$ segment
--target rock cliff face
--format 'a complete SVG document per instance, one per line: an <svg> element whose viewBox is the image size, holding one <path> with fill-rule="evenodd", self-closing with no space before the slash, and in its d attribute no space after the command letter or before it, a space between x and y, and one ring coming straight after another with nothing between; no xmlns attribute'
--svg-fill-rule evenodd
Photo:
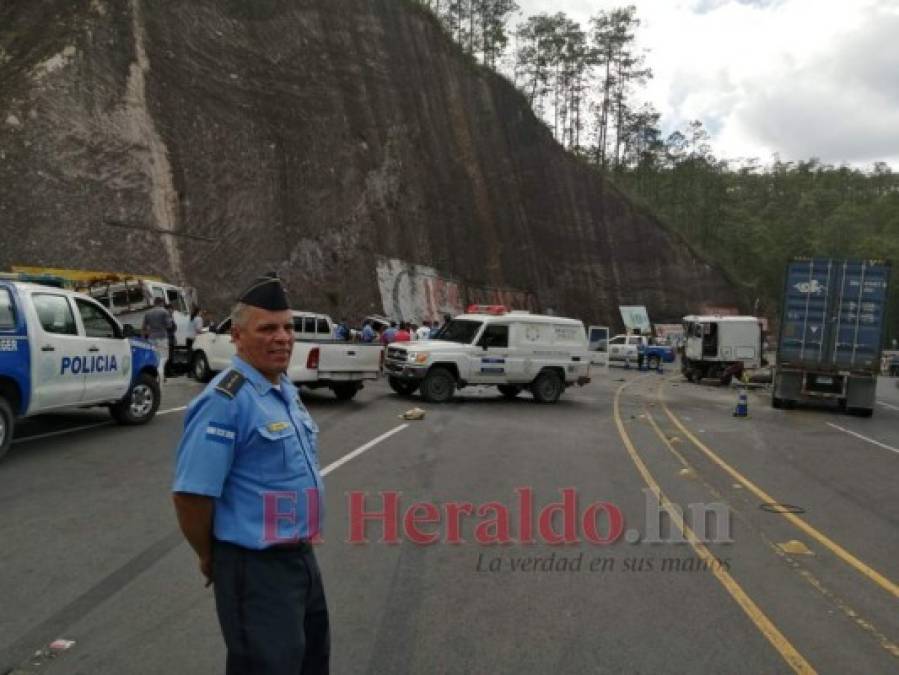
<svg viewBox="0 0 899 675"><path fill-rule="evenodd" d="M468 300L519 299L526 305L596 321L616 321L618 304L647 304L653 318L673 318L706 305L736 305L736 294L725 279L591 169L562 151L509 83L465 59L429 16L400 0L42 0L8 0L0 6L0 269L23 264L155 274L195 286L205 304L221 312L245 282L272 268L287 278L296 305L354 317L370 311L437 312ZM435 279L453 293L434 297Z"/></svg>

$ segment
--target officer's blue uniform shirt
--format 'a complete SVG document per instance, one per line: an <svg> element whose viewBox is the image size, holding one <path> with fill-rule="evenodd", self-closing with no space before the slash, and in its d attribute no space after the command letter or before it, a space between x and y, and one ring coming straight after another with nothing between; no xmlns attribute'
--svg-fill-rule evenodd
<svg viewBox="0 0 899 675"><path fill-rule="evenodd" d="M232 398L215 388L229 373L218 375L188 407L183 437L177 451L173 491L215 497L214 538L248 548L259 549L297 539L312 539L320 533L324 512L324 488L319 468L316 424L300 401L297 388L282 374L279 390L250 365L238 357L233 358L233 368L247 379Z"/></svg>

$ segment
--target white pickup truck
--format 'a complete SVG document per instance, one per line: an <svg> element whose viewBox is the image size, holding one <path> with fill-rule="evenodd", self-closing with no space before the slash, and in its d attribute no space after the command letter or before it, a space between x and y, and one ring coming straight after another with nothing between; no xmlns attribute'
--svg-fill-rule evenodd
<svg viewBox="0 0 899 675"><path fill-rule="evenodd" d="M144 424L154 417L159 405L158 359L148 341L128 338L128 332L98 303L86 295L54 287L0 280L0 458L11 445L16 419L68 407L106 406L119 423L130 425Z"/></svg>
<svg viewBox="0 0 899 675"><path fill-rule="evenodd" d="M330 388L339 400L351 400L363 386L364 381L378 379L381 372L383 348L378 344L367 344L332 340L333 323L327 315L295 311L294 316L295 343L287 373L288 378L296 384L312 388ZM231 321L229 317L213 328L200 334L193 343L191 366L194 377L201 382L208 382L215 373L228 368L236 351L230 335Z"/></svg>

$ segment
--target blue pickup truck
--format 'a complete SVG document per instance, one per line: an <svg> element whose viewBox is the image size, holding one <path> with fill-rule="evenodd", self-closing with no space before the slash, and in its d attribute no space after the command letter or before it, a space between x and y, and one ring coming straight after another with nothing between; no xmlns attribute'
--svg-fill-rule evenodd
<svg viewBox="0 0 899 675"><path fill-rule="evenodd" d="M68 407L106 406L119 423L133 425L146 423L156 414L160 401L157 355L148 342L130 337L105 308L88 296L64 289L35 284L0 280L0 459L9 450L17 419Z"/></svg>
<svg viewBox="0 0 899 675"><path fill-rule="evenodd" d="M644 356L646 364L650 369L656 369L660 363L673 363L675 359L675 352L670 346L652 345L645 336L631 335L617 335L608 341L609 362L619 361L626 362L633 365L637 365L639 347L642 342L644 350Z"/></svg>

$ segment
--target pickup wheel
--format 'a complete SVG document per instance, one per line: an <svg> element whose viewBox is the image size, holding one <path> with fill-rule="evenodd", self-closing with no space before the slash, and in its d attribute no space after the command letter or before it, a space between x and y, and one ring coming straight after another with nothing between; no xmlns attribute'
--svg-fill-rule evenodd
<svg viewBox="0 0 899 675"><path fill-rule="evenodd" d="M523 387L519 385L498 385L498 390L505 398L510 399L514 399L520 394L523 389Z"/></svg>
<svg viewBox="0 0 899 675"><path fill-rule="evenodd" d="M160 403L160 392L158 380L148 373L141 373L131 390L124 398L110 407L110 411L114 419L119 423L125 425L140 425L149 422L155 415Z"/></svg>
<svg viewBox="0 0 899 675"><path fill-rule="evenodd" d="M419 387L420 382L403 380L394 376L388 376L388 383L391 389L398 394L405 396L413 394Z"/></svg>
<svg viewBox="0 0 899 675"><path fill-rule="evenodd" d="M338 400L345 401L352 400L361 387L358 382L347 382L332 385L332 389Z"/></svg>
<svg viewBox="0 0 899 675"><path fill-rule="evenodd" d="M454 394L456 387L456 382L454 376L447 369L440 367L436 367L431 369L425 377L421 384L421 394L423 399L428 402L435 403L442 403L450 401Z"/></svg>
<svg viewBox="0 0 899 675"><path fill-rule="evenodd" d="M209 366L208 361L205 355L202 351L198 351L193 356L191 364L191 372L197 381L203 383L208 383L212 377L212 372Z"/></svg>
<svg viewBox="0 0 899 675"><path fill-rule="evenodd" d="M530 386L533 395L536 400L541 403L553 403L557 402L561 395L564 387L564 384L560 376L555 371L545 370L538 375Z"/></svg>
<svg viewBox="0 0 899 675"><path fill-rule="evenodd" d="M660 356L653 354L648 357L647 363L649 370L657 370L660 362Z"/></svg>
<svg viewBox="0 0 899 675"><path fill-rule="evenodd" d="M11 445L15 423L15 416L12 408L6 399L0 397L0 460L7 453Z"/></svg>

